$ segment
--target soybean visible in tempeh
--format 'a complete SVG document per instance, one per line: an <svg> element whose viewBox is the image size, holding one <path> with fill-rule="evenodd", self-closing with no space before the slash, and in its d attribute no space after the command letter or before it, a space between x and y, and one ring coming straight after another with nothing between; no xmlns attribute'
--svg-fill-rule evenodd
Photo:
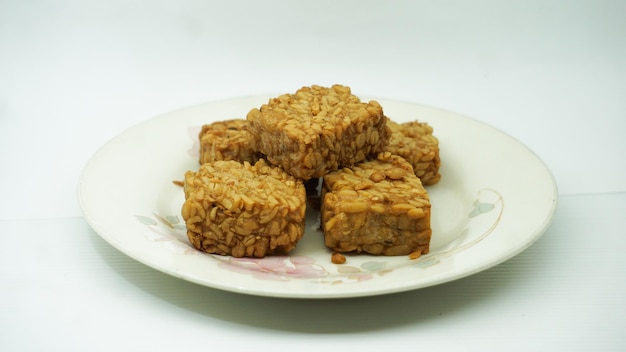
<svg viewBox="0 0 626 352"><path fill-rule="evenodd" d="M371 154L375 155L384 150L389 141L391 132L386 125L387 119L379 103L375 101L363 102L351 92L349 86L335 85L329 88L314 85L310 87L304 87L292 94L285 94L269 100L259 108L253 108L247 115L250 133L253 137L256 150L265 155L272 164L279 165L295 177L305 180L322 176L328 172L360 162Z"/></svg>
<svg viewBox="0 0 626 352"><path fill-rule="evenodd" d="M418 252L423 254L428 253L432 231L430 225L431 206L428 195L421 182L414 173L410 164L402 158L386 152L379 155L378 159L366 161L325 175L323 179L321 214L321 223L326 246L336 252L362 252L378 255L406 255Z"/></svg>
<svg viewBox="0 0 626 352"><path fill-rule="evenodd" d="M306 193L302 182L277 167L269 165L262 159L253 165L247 162L241 163L234 161L218 161L201 165L197 172L189 171L185 174L184 188L185 200L182 209L182 216L186 223L188 238L195 248L205 252L240 257L263 257L270 254L285 254L293 250L304 233L305 221Z"/></svg>

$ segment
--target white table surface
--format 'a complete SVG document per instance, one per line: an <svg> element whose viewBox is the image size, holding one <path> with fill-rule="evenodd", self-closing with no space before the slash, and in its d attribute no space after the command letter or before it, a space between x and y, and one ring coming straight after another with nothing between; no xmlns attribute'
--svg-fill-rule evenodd
<svg viewBox="0 0 626 352"><path fill-rule="evenodd" d="M626 351L626 212L626 2L622 1L249 1L65 1L0 1L0 235L0 351L132 351L228 349L333 350L536 351ZM173 278L127 257L100 238L83 219L76 192L81 169L98 148L127 128L162 113L207 101L274 92L289 92L306 85L348 84L356 94L432 105L473 117L505 132L527 145L549 166L559 187L559 202L552 225L532 247L500 265L457 281L415 291L368 298L331 300L302 300L256 297L220 291Z"/></svg>

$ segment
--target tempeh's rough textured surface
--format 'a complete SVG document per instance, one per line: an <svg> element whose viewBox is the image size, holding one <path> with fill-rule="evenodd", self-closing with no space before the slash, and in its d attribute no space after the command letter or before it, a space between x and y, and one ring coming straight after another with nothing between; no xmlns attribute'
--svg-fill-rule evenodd
<svg viewBox="0 0 626 352"><path fill-rule="evenodd" d="M325 175L323 179L321 215L321 223L326 246L337 252L364 252L377 255L406 255L417 252L428 253L431 235L430 219L431 207L428 195L421 182L415 175L410 164L402 158L386 152L379 155L377 160L366 161L349 168L345 168Z"/></svg>
<svg viewBox="0 0 626 352"><path fill-rule="evenodd" d="M199 160L200 164L221 160L234 160L242 162L247 161L254 164L263 156L254 150L251 145L251 138L249 133L246 129L247 121L243 119L233 119L229 120L216 122L202 126L202 129L199 135L200 147L200 156Z"/></svg>
<svg viewBox="0 0 626 352"><path fill-rule="evenodd" d="M241 163L234 161L218 161L201 165L197 172L189 171L185 174L184 188L185 200L182 209L182 216L186 223L188 238L195 248L205 252L240 257L263 257L270 254L286 254L294 248L304 233L305 221L306 195L303 183L279 168L268 164L262 159L253 165L247 162Z"/></svg>
<svg viewBox="0 0 626 352"><path fill-rule="evenodd" d="M416 121L399 124L388 120L388 125L392 132L389 144L386 148L386 150L407 160L412 166L416 174L420 179L424 185L432 185L438 182L441 177L439 170L441 163L439 153L439 144L438 140L433 134L433 128L426 123Z"/></svg>
<svg viewBox="0 0 626 352"><path fill-rule="evenodd" d="M249 130L253 138L257 150L265 155L270 162L283 168L295 177L305 180L321 176L344 166L349 166L361 161L371 154L375 155L384 150L389 141L391 132L386 125L387 119L379 103L375 101L363 102L352 94L348 86L336 85L328 88L315 86L304 87L292 94L285 94L270 100L259 108L252 109L247 115Z"/></svg>

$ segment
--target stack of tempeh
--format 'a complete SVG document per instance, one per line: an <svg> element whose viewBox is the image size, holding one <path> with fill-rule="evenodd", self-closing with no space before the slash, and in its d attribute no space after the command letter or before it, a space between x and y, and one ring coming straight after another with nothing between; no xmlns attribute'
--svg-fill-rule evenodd
<svg viewBox="0 0 626 352"><path fill-rule="evenodd" d="M438 144L431 127L422 122L394 123L386 117L380 104L375 101L364 102L352 94L349 87L337 85L327 88L314 85L271 99L260 107L251 109L246 118L216 122L203 126L200 136L200 168L197 172L189 171L185 174L185 200L182 211L190 241L196 248L205 252L236 256L261 257L272 254L285 254L292 250L303 235L307 192L304 183L316 185L318 179L322 177L321 224L326 246L336 252L362 252L379 255L403 255L428 253L431 234L429 197L423 186L438 183L440 162Z"/></svg>

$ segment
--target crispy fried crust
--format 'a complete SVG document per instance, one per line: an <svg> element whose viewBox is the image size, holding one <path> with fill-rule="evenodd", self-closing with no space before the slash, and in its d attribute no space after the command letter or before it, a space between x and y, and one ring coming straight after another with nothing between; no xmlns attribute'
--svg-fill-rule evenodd
<svg viewBox="0 0 626 352"><path fill-rule="evenodd" d="M376 101L364 102L352 94L348 86L335 85L330 88L317 86L303 87L293 94L285 94L270 100L259 108L252 109L247 115L250 130L256 150L264 154L271 163L282 167L293 176L305 180L321 176L340 167L352 165L363 160L369 155L382 152L389 141L391 132L386 125L387 119L384 115L381 106Z"/></svg>
<svg viewBox="0 0 626 352"><path fill-rule="evenodd" d="M219 161L203 164L197 172L189 171L185 175L184 187L185 199L182 209L182 216L186 223L188 238L195 248L205 252L240 257L263 257L270 254L286 254L294 248L304 233L306 198L305 189L301 180L296 179L279 168L269 165L262 159L253 165L247 162L241 163L234 161Z"/></svg>
<svg viewBox="0 0 626 352"><path fill-rule="evenodd" d="M439 153L439 144L438 140L433 134L433 128L426 123L416 121L399 124L388 120L388 125L392 132L389 144L386 148L386 150L407 160L412 166L417 177L419 177L424 185L432 185L437 183L441 177L439 170L441 163Z"/></svg>
<svg viewBox="0 0 626 352"><path fill-rule="evenodd" d="M221 160L234 160L242 162L247 161L253 165L263 156L252 148L250 134L246 129L247 121L243 119L232 119L203 125L199 134L200 148L200 156L199 160L200 164Z"/></svg>
<svg viewBox="0 0 626 352"><path fill-rule="evenodd" d="M363 162L349 168L345 168L325 175L323 179L321 221L326 246L337 252L364 252L377 255L406 255L417 252L428 253L431 234L430 220L431 206L428 195L421 182L415 175L410 164L402 158L388 153L381 153L377 159Z"/></svg>

